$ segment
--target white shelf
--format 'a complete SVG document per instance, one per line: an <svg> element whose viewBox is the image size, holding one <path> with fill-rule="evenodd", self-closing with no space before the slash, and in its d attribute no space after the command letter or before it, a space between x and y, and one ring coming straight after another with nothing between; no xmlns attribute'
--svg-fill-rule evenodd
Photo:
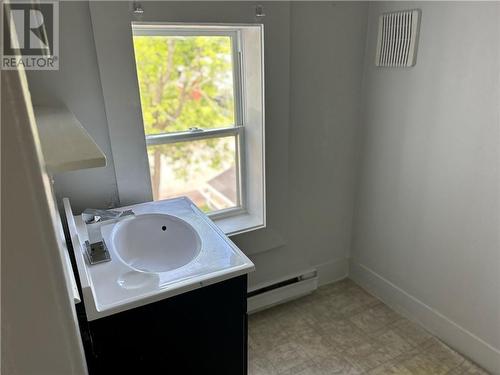
<svg viewBox="0 0 500 375"><path fill-rule="evenodd" d="M34 111L47 170L50 174L87 168L102 167L106 165L106 157L99 147L87 132L75 116L67 109L63 107L57 107L35 106Z"/></svg>

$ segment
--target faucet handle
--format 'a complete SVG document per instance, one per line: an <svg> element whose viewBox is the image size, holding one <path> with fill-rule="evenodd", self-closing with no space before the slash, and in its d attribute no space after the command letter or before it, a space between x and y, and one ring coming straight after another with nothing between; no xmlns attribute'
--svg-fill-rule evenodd
<svg viewBox="0 0 500 375"><path fill-rule="evenodd" d="M122 211L119 216L120 217L129 216L133 216L136 214L132 211L134 210L129 209L129 210Z"/></svg>
<svg viewBox="0 0 500 375"><path fill-rule="evenodd" d="M113 210L89 209L85 209L82 213L82 218L86 224L92 224L107 221L124 217L129 216L134 216L135 214L131 209L123 211Z"/></svg>
<svg viewBox="0 0 500 375"><path fill-rule="evenodd" d="M86 224L88 239L85 243L85 250L90 264L94 264L111 260L111 258L101 231L101 224L103 225L107 223L111 224L123 219L124 220L135 216L134 212L131 209L123 211L92 209L85 209L82 214L82 218Z"/></svg>
<svg viewBox="0 0 500 375"><path fill-rule="evenodd" d="M82 218L86 224L90 224L102 221L109 220L121 216L122 212L113 210L92 209L86 208L82 213Z"/></svg>

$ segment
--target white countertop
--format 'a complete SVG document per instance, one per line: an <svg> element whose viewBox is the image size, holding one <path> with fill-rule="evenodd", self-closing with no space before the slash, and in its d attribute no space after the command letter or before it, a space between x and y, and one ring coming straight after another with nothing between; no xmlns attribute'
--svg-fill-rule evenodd
<svg viewBox="0 0 500 375"><path fill-rule="evenodd" d="M157 301L253 271L254 265L218 227L186 197L173 199L146 203L118 208L117 210L132 209L136 215L155 213L169 214L180 218L190 224L200 236L202 245L199 255L189 263L179 268L164 272L145 272L136 270L123 262L116 252L110 237L114 224L103 225L101 230L111 256L111 261L90 266L84 250L84 243L87 238L86 226L80 215L74 217L68 198L63 199L70 234L75 254L87 316L89 321Z"/></svg>

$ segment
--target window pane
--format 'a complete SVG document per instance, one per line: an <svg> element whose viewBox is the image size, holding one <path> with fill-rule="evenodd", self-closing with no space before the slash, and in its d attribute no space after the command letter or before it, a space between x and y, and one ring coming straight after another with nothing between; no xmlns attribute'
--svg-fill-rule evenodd
<svg viewBox="0 0 500 375"><path fill-rule="evenodd" d="M235 125L235 106L233 80L232 41L231 36L135 36L133 38L144 125L146 135L173 132L185 131L192 127L207 128L231 127Z"/></svg>
<svg viewBox="0 0 500 375"><path fill-rule="evenodd" d="M157 200L186 195L199 207L206 212L215 211L238 206L237 159L236 136L230 136L221 138L214 138L161 145L149 146L148 151L154 199Z"/></svg>

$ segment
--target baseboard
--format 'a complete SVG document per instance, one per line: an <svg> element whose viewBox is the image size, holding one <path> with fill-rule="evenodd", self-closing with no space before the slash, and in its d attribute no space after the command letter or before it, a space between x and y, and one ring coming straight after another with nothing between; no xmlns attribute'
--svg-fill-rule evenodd
<svg viewBox="0 0 500 375"><path fill-rule="evenodd" d="M318 286L329 284L343 279L348 276L349 268L349 262L348 258L340 258L313 267L317 270L318 276Z"/></svg>
<svg viewBox="0 0 500 375"><path fill-rule="evenodd" d="M247 312L250 314L258 312L289 301L302 297L315 291L318 286L318 279L316 270L305 275L298 275L292 279L290 284L282 285L279 283L275 285L271 285L266 288L252 292L247 299ZM268 288L272 288L269 290L265 290ZM302 277L307 277L303 279ZM257 293L253 295L252 293Z"/></svg>
<svg viewBox="0 0 500 375"><path fill-rule="evenodd" d="M489 371L494 374L500 374L500 350L494 347L426 304L408 293L364 265L350 261L349 277L361 286L379 298L392 308L408 318L420 324L430 332L442 340L450 346L471 359Z"/></svg>
<svg viewBox="0 0 500 375"><path fill-rule="evenodd" d="M257 290L278 284L286 280L300 276L306 278L297 283L295 283L249 297L247 301L248 305L248 312L252 313L295 299L313 292L317 287L338 281L346 278L348 274L349 264L347 258L340 258L313 267L304 271L287 275L277 279L256 285L249 288L248 292L252 294ZM315 277L308 277L312 272Z"/></svg>

